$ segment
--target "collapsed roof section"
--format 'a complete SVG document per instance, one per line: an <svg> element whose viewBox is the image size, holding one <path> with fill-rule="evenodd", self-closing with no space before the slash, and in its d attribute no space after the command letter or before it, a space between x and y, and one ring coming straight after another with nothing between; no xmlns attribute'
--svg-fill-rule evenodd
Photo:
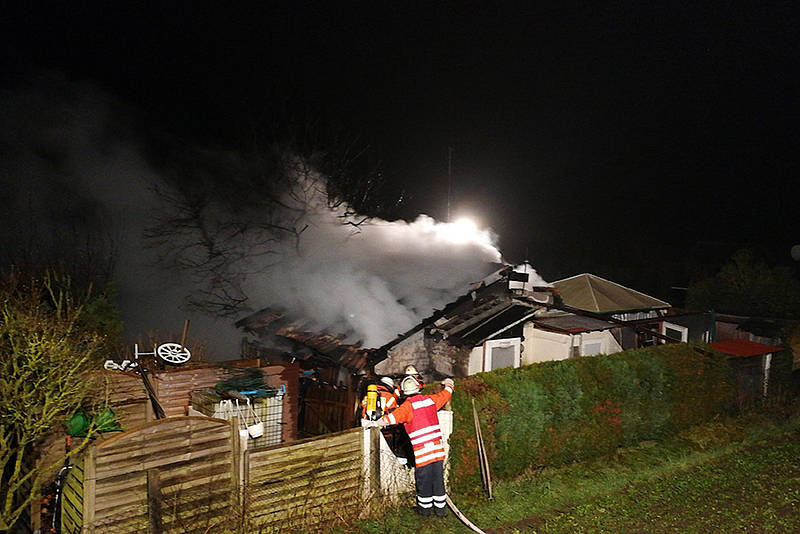
<svg viewBox="0 0 800 534"><path fill-rule="evenodd" d="M355 374L362 372L366 368L368 350L361 347L360 343L350 344L344 342L344 337L325 333L307 331L291 320L282 311L266 308L236 322L235 326L263 340L274 340L275 344L286 348L283 353L293 359L304 361L313 366L334 367L343 367ZM265 347L266 350L275 350Z"/></svg>

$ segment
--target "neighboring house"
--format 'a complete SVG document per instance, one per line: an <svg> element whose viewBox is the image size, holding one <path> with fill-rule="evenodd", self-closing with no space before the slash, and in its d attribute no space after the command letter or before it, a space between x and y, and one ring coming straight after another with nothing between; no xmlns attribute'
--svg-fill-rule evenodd
<svg viewBox="0 0 800 534"><path fill-rule="evenodd" d="M602 353L606 354L668 342L707 342L713 339L713 318L708 313L685 312L673 309L669 303L592 274L585 273L557 281L552 283L562 302L561 311L553 317L533 321L531 332L526 332L526 339L533 338L535 353L542 355L544 359L563 359L567 357L590 356Z"/></svg>
<svg viewBox="0 0 800 534"><path fill-rule="evenodd" d="M632 289L589 273L585 273L563 279L552 283L565 305L582 310L604 315L624 321L637 321L661 318L672 305L666 302Z"/></svg>
<svg viewBox="0 0 800 534"><path fill-rule="evenodd" d="M720 341L738 339L742 339L770 345L779 345L785 342L792 351L793 361L793 369L800 370L800 321L776 318L753 317L716 313L712 313L715 321L715 340Z"/></svg>
<svg viewBox="0 0 800 534"><path fill-rule="evenodd" d="M760 343L777 345L783 342L784 335L793 322L788 320L773 318L768 318L741 316L726 314L714 313L716 331L715 340L744 339Z"/></svg>
<svg viewBox="0 0 800 534"><path fill-rule="evenodd" d="M740 401L760 397L766 397L769 389L770 368L773 354L784 350L783 347L760 343L743 339L728 339L728 340L713 342L708 345L729 358L735 375L738 396Z"/></svg>

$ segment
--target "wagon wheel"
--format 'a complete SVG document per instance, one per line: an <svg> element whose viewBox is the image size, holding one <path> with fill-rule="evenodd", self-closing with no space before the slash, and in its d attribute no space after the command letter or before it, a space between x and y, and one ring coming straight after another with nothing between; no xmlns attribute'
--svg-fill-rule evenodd
<svg viewBox="0 0 800 534"><path fill-rule="evenodd" d="M189 350L177 343L170 343L172 342L159 345L156 350L157 355L164 361L170 364L179 365L187 362L191 357Z"/></svg>

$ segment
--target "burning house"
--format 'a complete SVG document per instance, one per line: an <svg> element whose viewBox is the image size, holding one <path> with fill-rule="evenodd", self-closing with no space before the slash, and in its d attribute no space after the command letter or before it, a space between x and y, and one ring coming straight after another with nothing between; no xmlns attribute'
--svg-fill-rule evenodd
<svg viewBox="0 0 800 534"><path fill-rule="evenodd" d="M523 344L523 328L525 323L535 317L546 314L555 299L553 288L542 285L533 285L530 280L533 270L526 264L517 268L506 266L476 284L465 294L424 320L416 326L375 351L371 364L377 374L393 376L401 375L406 365L412 364L427 378L437 379L447 376L461 377L483 371L529 363Z"/></svg>

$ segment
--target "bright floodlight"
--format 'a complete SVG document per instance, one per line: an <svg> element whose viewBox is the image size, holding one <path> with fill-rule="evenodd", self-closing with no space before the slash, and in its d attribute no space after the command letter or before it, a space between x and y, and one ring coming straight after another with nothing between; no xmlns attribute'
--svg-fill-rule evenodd
<svg viewBox="0 0 800 534"><path fill-rule="evenodd" d="M490 231L480 229L472 219L466 217L462 217L453 222L436 224L436 232L443 238L451 243L459 245L466 244L476 244L482 246L487 249L496 251L493 241L493 237Z"/></svg>
<svg viewBox="0 0 800 534"><path fill-rule="evenodd" d="M478 231L478 227L474 221L466 217L462 217L453 222L453 231L455 235L465 242L471 240Z"/></svg>

